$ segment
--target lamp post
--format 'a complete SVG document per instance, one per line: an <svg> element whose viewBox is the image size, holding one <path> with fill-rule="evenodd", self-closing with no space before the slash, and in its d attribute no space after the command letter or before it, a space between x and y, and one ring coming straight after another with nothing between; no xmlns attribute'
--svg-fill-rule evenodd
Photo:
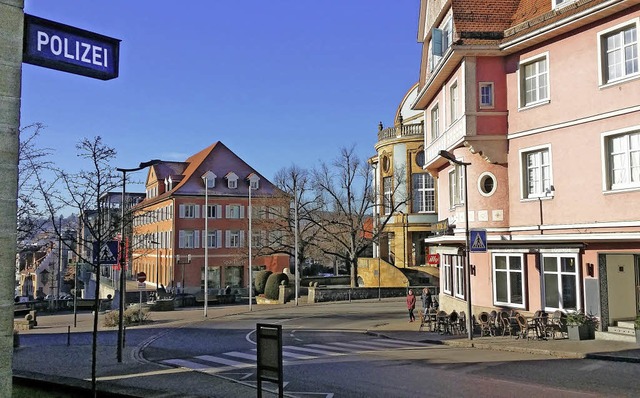
<svg viewBox="0 0 640 398"><path fill-rule="evenodd" d="M295 252L294 257L295 276L294 274L295 282L295 303L297 307L299 303L299 276L298 253L298 209L297 186L297 177L293 180L294 202L294 248Z"/></svg>
<svg viewBox="0 0 640 398"><path fill-rule="evenodd" d="M380 241L379 218L377 204L378 199L377 178L377 164L373 164L373 169L374 177L373 175L374 185L374 195L373 204L374 206L373 210L375 227L375 235L377 243L376 250L376 254L378 266L378 300L381 301L381 270L380 247Z"/></svg>
<svg viewBox="0 0 640 398"><path fill-rule="evenodd" d="M187 260L182 262L180 260L180 255L175 255L176 264L180 264L182 266L181 268L182 274L181 289L181 293L184 293L185 289L185 264L190 264L191 262L191 254L187 254Z"/></svg>
<svg viewBox="0 0 640 398"><path fill-rule="evenodd" d="M473 321L472 312L471 289L471 275L470 252L469 212L468 205L468 191L467 168L471 163L464 162L456 159L454 155L449 152L441 149L438 154L452 163L463 167L465 188L464 186L465 208L465 241L466 263L465 278L467 302L467 332L469 340L473 340Z"/></svg>
<svg viewBox="0 0 640 398"><path fill-rule="evenodd" d="M138 171L161 162L158 158L150 161L140 163L139 167L130 169L122 168L116 168L117 171L122 172L123 176L121 203L121 229L120 252L120 267L119 290L119 309L118 332L117 357L118 363L122 362L122 351L124 344L124 335L123 331L124 321L125 282L126 261L125 248L125 207L126 185L126 173Z"/></svg>
<svg viewBox="0 0 640 398"><path fill-rule="evenodd" d="M206 319L207 315L208 303L208 236L208 176L204 175L202 178L204 183L205 191L204 221L205 223L204 236L205 234L204 245L204 306L203 315Z"/></svg>
<svg viewBox="0 0 640 398"><path fill-rule="evenodd" d="M249 278L248 288L249 292L248 296L249 298L249 311L252 311L252 295L253 285L252 262L252 207L251 194L252 190L251 181L249 181L248 194L248 247L248 256Z"/></svg>

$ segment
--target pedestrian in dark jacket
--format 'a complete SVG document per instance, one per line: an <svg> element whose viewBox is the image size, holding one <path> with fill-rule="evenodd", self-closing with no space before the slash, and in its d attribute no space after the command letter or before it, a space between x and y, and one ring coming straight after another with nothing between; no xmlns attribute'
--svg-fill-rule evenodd
<svg viewBox="0 0 640 398"><path fill-rule="evenodd" d="M416 302L416 298L413 292L414 291L410 289L407 296L406 301L409 314L409 322L414 322L415 318L414 313L413 313L415 308Z"/></svg>
<svg viewBox="0 0 640 398"><path fill-rule="evenodd" d="M433 301L432 296L430 291L426 286L422 291L421 299L423 307L423 311L425 314L428 310L428 309L432 307Z"/></svg>

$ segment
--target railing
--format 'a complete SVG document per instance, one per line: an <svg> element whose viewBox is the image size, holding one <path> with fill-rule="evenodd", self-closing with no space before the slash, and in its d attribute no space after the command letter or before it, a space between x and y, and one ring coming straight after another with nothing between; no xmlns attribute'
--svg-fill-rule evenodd
<svg viewBox="0 0 640 398"><path fill-rule="evenodd" d="M424 126L421 122L420 124L411 124L394 127L390 127L382 129L378 133L378 141L383 141L383 140L399 138L409 136L422 136L424 133Z"/></svg>
<svg viewBox="0 0 640 398"><path fill-rule="evenodd" d="M429 144L426 149L426 162L428 163L432 161L437 157L440 150L448 150L456 142L465 136L466 132L466 117L460 118L452 125L440 136Z"/></svg>

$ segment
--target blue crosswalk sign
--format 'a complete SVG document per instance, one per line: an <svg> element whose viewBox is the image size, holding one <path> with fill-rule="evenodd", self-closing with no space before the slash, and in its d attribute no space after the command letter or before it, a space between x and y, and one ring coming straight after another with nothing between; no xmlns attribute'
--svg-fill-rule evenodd
<svg viewBox="0 0 640 398"><path fill-rule="evenodd" d="M102 265L114 265L118 263L118 244L119 242L115 240L111 240L103 243L101 247L98 247L98 244L94 242L93 247L93 259L94 263L98 263L98 258Z"/></svg>
<svg viewBox="0 0 640 398"><path fill-rule="evenodd" d="M486 230L482 229L473 229L469 231L470 233L470 240L469 244L470 252L487 252L487 235Z"/></svg>

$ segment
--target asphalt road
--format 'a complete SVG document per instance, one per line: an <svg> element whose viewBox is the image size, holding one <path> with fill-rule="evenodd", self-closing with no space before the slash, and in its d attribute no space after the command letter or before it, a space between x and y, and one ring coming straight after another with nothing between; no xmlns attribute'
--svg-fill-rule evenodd
<svg viewBox="0 0 640 398"><path fill-rule="evenodd" d="M558 359L546 355L456 347L406 340L393 333L377 335L365 333L376 325L383 325L387 322L404 322L405 313L398 309L398 303L383 303L291 307L226 316L219 318L188 322L179 326L127 329L127 348L134 355L122 364L114 363L116 331L102 331L99 336L99 383L112 383L133 394L140 390L139 396L149 396L148 391L155 391L167 397L246 397L256 395L256 338L254 330L257 323L277 324L283 327L283 342L285 397L408 397L412 396L449 397L640 397L640 364L583 359ZM44 354L65 352L62 356L49 358L44 365L34 362L33 366L56 366L74 373L74 377L87 378L88 360L86 354L91 338L90 333L72 333L70 346L66 347L68 335L59 333L41 333L22 336L25 349L41 348ZM43 369L46 373L60 374L60 369ZM266 388L274 392L274 385L267 383Z"/></svg>

